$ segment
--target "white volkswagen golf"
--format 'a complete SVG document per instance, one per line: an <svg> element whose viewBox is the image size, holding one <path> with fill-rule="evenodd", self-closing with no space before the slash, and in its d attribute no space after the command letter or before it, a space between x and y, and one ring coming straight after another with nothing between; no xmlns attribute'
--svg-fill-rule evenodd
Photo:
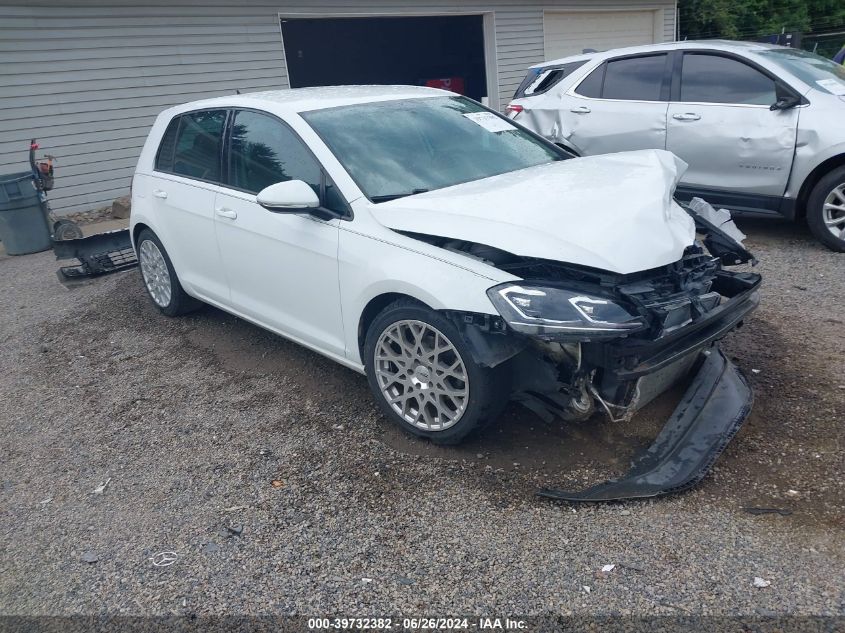
<svg viewBox="0 0 845 633"><path fill-rule="evenodd" d="M131 231L146 289L161 313L173 317L206 302L293 340L366 375L381 411L407 431L443 443L454 443L496 416L509 400L518 400L542 416L584 421L597 412L622 421L682 377L693 375L687 392L645 459L624 479L579 493L548 491L548 495L597 499L655 495L697 482L745 418L752 395L740 373L715 345L757 305L759 275L723 268L753 259L740 243L672 198L685 165L670 153L656 150L574 159L563 150L474 101L440 90L400 86L300 89L217 98L172 108L160 114L142 151L133 181Z"/></svg>

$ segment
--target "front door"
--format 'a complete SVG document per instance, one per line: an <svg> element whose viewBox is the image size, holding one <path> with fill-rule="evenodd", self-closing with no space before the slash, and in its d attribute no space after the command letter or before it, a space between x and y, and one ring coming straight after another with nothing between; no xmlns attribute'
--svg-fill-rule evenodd
<svg viewBox="0 0 845 633"><path fill-rule="evenodd" d="M256 204L256 194L266 186L291 179L300 179L311 185L319 192L322 175L321 167L296 134L286 125L271 115L249 110L235 111L231 130L228 186L218 192L214 204L218 244L229 284L232 308L244 316L305 343L342 356L345 350L338 283L338 219L322 221L306 213L273 213Z"/></svg>
<svg viewBox="0 0 845 633"><path fill-rule="evenodd" d="M631 150L650 149L664 149L666 140L666 119L668 92L668 54L662 53L615 59L603 64L586 76L561 102L562 135L568 139L583 156Z"/></svg>
<svg viewBox="0 0 845 633"><path fill-rule="evenodd" d="M673 98L668 111L667 148L690 165L681 182L682 188L707 195L709 189L735 194L737 207L765 207L767 198L776 207L785 191L794 155L799 108L772 111L769 107L777 101L776 81L758 69L734 57L708 52L684 52L679 86L673 88ZM726 199L717 198L712 201L727 203Z"/></svg>

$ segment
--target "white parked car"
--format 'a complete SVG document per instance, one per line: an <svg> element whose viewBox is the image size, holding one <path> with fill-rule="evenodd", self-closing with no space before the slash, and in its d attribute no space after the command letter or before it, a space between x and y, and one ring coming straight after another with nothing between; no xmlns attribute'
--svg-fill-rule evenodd
<svg viewBox="0 0 845 633"><path fill-rule="evenodd" d="M146 289L160 311L173 317L206 302L293 340L364 374L383 413L410 433L452 444L497 416L509 399L517 399L542 415L584 420L597 411L622 420L690 371L698 372L646 466L614 487L587 492L587 497L646 496L689 485L701 476L749 411L751 393L740 374L714 345L757 305L758 274L725 271L721 262L742 263L752 258L739 243L674 202L671 194L685 166L667 151L648 151L578 159L471 100L440 90L402 86L299 89L216 98L172 108L160 114L142 151L133 181L131 231ZM697 242L696 225L707 235Z"/></svg>
<svg viewBox="0 0 845 633"><path fill-rule="evenodd" d="M670 150L689 164L676 193L679 199L705 198L712 204L740 212L806 219L816 238L832 249L845 252L845 67L811 53L770 44L708 40L697 42L689 41L619 49L564 58L532 66L508 108L512 117L530 129L582 156L655 147Z"/></svg>

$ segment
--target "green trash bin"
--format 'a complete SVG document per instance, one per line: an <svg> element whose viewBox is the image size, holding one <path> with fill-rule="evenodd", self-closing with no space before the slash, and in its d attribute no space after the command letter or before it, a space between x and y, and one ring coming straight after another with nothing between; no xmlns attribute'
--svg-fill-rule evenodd
<svg viewBox="0 0 845 633"><path fill-rule="evenodd" d="M51 232L36 189L31 172L23 172L0 176L0 238L8 255L20 255L48 250L52 247Z"/></svg>

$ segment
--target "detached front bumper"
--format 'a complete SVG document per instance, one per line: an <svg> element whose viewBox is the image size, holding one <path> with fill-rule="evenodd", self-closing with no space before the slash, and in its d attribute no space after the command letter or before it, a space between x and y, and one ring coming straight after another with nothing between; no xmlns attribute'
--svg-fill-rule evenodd
<svg viewBox="0 0 845 633"><path fill-rule="evenodd" d="M730 362L716 346L701 353L702 359L697 375L661 432L649 448L633 460L631 469L624 477L596 485L580 492L548 489L538 491L539 496L568 501L607 501L623 499L652 497L681 491L691 487L700 481L742 425L750 411L753 399L752 390L738 368Z"/></svg>

